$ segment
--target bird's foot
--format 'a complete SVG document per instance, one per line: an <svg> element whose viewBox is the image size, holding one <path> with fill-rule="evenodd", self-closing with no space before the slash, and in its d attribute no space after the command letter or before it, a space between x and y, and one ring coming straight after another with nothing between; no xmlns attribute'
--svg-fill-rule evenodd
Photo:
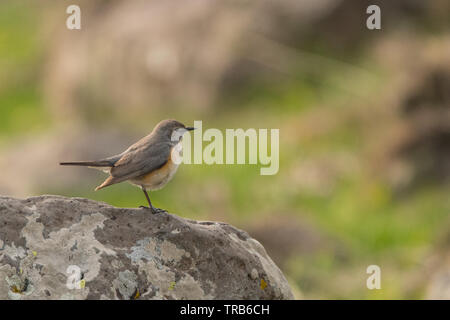
<svg viewBox="0 0 450 320"><path fill-rule="evenodd" d="M153 211L154 214L159 213L168 213L168 211L164 209L159 208L155 208L154 206Z"/></svg>
<svg viewBox="0 0 450 320"><path fill-rule="evenodd" d="M167 210L162 209L153 207L144 206L140 206L139 208L149 210L151 210L152 214L163 213L167 213Z"/></svg>

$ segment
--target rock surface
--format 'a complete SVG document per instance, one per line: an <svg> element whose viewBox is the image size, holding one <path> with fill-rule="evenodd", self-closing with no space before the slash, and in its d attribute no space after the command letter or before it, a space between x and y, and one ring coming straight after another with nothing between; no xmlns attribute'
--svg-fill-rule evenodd
<svg viewBox="0 0 450 320"><path fill-rule="evenodd" d="M199 222L185 219L166 213L153 215L144 209L124 209L85 199L54 196L41 196L22 200L0 196L0 299L292 299L293 295L285 278L260 244L246 233L227 224L218 222Z"/></svg>

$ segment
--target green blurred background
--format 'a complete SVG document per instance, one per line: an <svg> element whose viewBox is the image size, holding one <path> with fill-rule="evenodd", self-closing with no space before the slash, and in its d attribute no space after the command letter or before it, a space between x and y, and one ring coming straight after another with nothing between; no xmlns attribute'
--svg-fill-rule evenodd
<svg viewBox="0 0 450 320"><path fill-rule="evenodd" d="M49 1L3 0L0 5L0 194L25 197L47 193L100 200L119 207L137 207L145 201L141 191L128 184L119 184L97 192L92 191L105 178L102 173L84 168L59 168L58 161L97 159L122 151L131 143L150 132L154 125L162 119L175 118L187 124L202 119L204 128L280 128L280 172L273 176L261 176L257 165L183 165L170 185L152 195L155 204L183 217L227 222L245 230L261 242L288 279L298 299L395 299L450 298L450 3L446 0L422 1L401 0L395 1L330 0L314 1L283 0L275 1L121 1ZM381 7L382 29L371 31L366 28L366 7L376 3ZM71 3L81 6L81 30L68 30L66 9ZM373 264L380 266L382 273L381 290L368 290L366 268Z"/></svg>

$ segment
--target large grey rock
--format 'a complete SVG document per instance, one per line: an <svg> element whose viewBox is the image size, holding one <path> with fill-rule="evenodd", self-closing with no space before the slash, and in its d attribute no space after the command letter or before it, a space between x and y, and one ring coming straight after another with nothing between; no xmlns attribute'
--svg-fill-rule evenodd
<svg viewBox="0 0 450 320"><path fill-rule="evenodd" d="M144 209L128 209L116 208L100 202L77 198L67 198L56 196L41 196L22 200L0 196L0 299L292 299L293 295L284 276L266 253L265 249L245 232L224 223L214 222L199 222L185 219L166 213L153 215Z"/></svg>

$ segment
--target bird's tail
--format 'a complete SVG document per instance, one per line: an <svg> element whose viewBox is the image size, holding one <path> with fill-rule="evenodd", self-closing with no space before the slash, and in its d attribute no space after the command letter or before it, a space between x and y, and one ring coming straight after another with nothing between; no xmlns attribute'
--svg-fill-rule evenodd
<svg viewBox="0 0 450 320"><path fill-rule="evenodd" d="M75 166L80 166L99 167L113 167L114 165L114 163L108 160L101 160L97 161L86 161L66 162L61 162L60 165Z"/></svg>

